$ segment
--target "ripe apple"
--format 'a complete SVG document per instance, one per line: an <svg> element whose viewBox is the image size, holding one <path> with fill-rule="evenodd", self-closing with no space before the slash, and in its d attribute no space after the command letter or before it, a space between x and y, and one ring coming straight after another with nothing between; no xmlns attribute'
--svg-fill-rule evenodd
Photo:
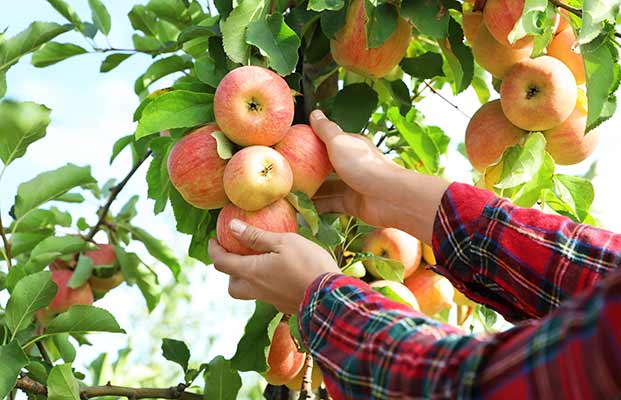
<svg viewBox="0 0 621 400"><path fill-rule="evenodd" d="M569 18L569 13L568 11L564 9L560 9L559 13L558 24L556 29L555 34L558 34L566 29L571 27L568 21L567 22L567 18Z"/></svg>
<svg viewBox="0 0 621 400"><path fill-rule="evenodd" d="M298 352L297 347L290 333L290 329L288 324L284 322L280 322L277 326L274 332L268 356L268 361L269 369L265 374L265 379L271 384L277 386L283 385L294 379L303 368L305 360L305 354Z"/></svg>
<svg viewBox="0 0 621 400"><path fill-rule="evenodd" d="M502 155L506 149L518 143L523 139L525 132L511 123L505 116L502 110L501 104L499 100L494 100L483 105L474 115L470 121L467 128L465 138L465 145L468 158L475 169L480 172L484 171L486 167L496 162Z"/></svg>
<svg viewBox="0 0 621 400"><path fill-rule="evenodd" d="M87 251L84 254L92 260L94 266L113 266L115 267L110 269L109 274L100 276L93 274L88 281L94 293L100 297L112 289L117 287L124 281L124 277L117 264L116 252L114 246L107 244L97 244L98 248L99 249Z"/></svg>
<svg viewBox="0 0 621 400"><path fill-rule="evenodd" d="M568 119L560 125L550 130L544 132L547 142L546 149L554 159L557 164L564 165L571 165L579 163L589 157L595 150L599 142L599 133L596 129L586 134L587 112L587 102L584 92L580 91L579 99L574 110Z"/></svg>
<svg viewBox="0 0 621 400"><path fill-rule="evenodd" d="M527 59L513 66L502 82L500 92L502 109L508 120L518 127L530 131L542 131L554 128L564 122L575 108L578 92L575 78L567 66L557 59L549 56L544 56L533 59Z"/></svg>
<svg viewBox="0 0 621 400"><path fill-rule="evenodd" d="M225 192L232 203L246 211L256 211L284 197L290 192L293 182L293 174L288 162L282 155L272 148L264 146L251 146L241 150L234 155L226 166L223 179Z"/></svg>
<svg viewBox="0 0 621 400"><path fill-rule="evenodd" d="M251 255L260 253L247 247L239 242L230 231L229 223L234 219L238 219L248 224L267 231L276 232L292 232L297 233L297 224L296 211L287 200L281 199L270 205L257 211L246 211L232 204L225 206L221 211L217 220L217 240L227 251L242 255Z"/></svg>
<svg viewBox="0 0 621 400"><path fill-rule="evenodd" d="M275 73L266 68L255 66L243 66L233 70L224 77L217 88L214 97L214 113L216 121L226 136L233 142L242 146L260 145L267 146L272 146L282 139L291 125L294 114L294 100L290 89L285 80Z"/></svg>
<svg viewBox="0 0 621 400"><path fill-rule="evenodd" d="M169 155L167 162L169 176L173 185L187 202L201 209L218 209L228 203L223 184L223 178L226 161L220 158L217 152L217 143L212 133L221 129L214 124L209 124L195 130L176 143Z"/></svg>
<svg viewBox="0 0 621 400"><path fill-rule="evenodd" d="M427 264L432 265L436 265L437 261L432 247L424 243L423 244L422 253L423 255L423 259Z"/></svg>
<svg viewBox="0 0 621 400"><path fill-rule="evenodd" d="M432 316L451 306L454 295L454 289L452 285L447 279L433 271L422 268L417 271L404 282L405 286L409 288L416 298L420 306L422 312L428 316Z"/></svg>
<svg viewBox="0 0 621 400"><path fill-rule="evenodd" d="M345 25L330 42L331 53L336 63L353 72L372 78L378 79L387 75L404 57L410 42L411 27L405 18L398 17L396 30L382 45L376 48L368 48L366 26L368 19L365 8L365 2L361 0L352 0L347 13Z"/></svg>
<svg viewBox="0 0 621 400"><path fill-rule="evenodd" d="M374 231L368 234L363 245L363 252L371 253L378 256L395 260L401 262L405 268L404 278L409 277L420 266L422 257L422 249L421 242L416 238L403 231L393 228L382 228ZM382 278L373 260L367 260L363 262L370 274L378 278Z"/></svg>
<svg viewBox="0 0 621 400"><path fill-rule="evenodd" d="M586 82L583 58L581 54L576 53L573 49L576 44L576 37L572 29L569 27L556 35L548 47L547 54L552 57L556 58L563 62L568 67L575 77L577 84L582 84Z"/></svg>
<svg viewBox="0 0 621 400"><path fill-rule="evenodd" d="M315 194L332 170L332 166L330 162L325 144L319 138L309 125L299 124L291 127L283 139L273 148L285 157L289 164L293 173L293 190L298 190L302 191L311 197Z"/></svg>
<svg viewBox="0 0 621 400"><path fill-rule="evenodd" d="M311 379L311 389L316 390L320 387L323 380L323 375L319 367L315 361L313 364ZM300 391L305 372L305 368L302 368L300 372L290 381L285 384L291 390Z"/></svg>
<svg viewBox="0 0 621 400"><path fill-rule="evenodd" d="M487 0L484 10L484 21L491 35L502 45L507 47L520 48L527 46L532 45L534 39L530 36L524 37L512 45L509 41L508 37L524 10L525 0Z"/></svg>
<svg viewBox="0 0 621 400"><path fill-rule="evenodd" d="M471 46L474 58L480 66L492 74L496 78L502 79L515 64L529 58L533 49L533 44L528 44L520 48L514 48L506 47L499 43L490 33L486 26L483 23L476 32L471 42Z"/></svg>
<svg viewBox="0 0 621 400"><path fill-rule="evenodd" d="M52 279L58 287L57 294L49 305L48 310L53 313L60 313L65 311L74 305L92 305L93 301L93 294L89 283L88 282L76 289L69 288L67 285L73 274L73 271L65 269L52 270Z"/></svg>
<svg viewBox="0 0 621 400"><path fill-rule="evenodd" d="M472 43L476 34L483 23L483 13L479 11L469 11L463 10L462 21L464 36L469 43Z"/></svg>
<svg viewBox="0 0 621 400"><path fill-rule="evenodd" d="M384 280L380 280L371 283L370 287L381 292L379 289L386 288L390 289L402 299L403 303L419 311L420 311L420 307L416 298L408 288L404 285L400 283L394 281Z"/></svg>

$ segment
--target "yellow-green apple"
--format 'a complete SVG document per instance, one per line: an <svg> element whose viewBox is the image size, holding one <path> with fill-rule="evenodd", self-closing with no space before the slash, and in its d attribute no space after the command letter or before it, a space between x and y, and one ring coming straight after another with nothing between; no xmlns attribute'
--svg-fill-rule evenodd
<svg viewBox="0 0 621 400"><path fill-rule="evenodd" d="M533 49L533 44L528 44L521 48L514 48L506 47L499 43L490 33L486 26L483 23L476 32L471 42L471 46L474 58L480 66L492 74L496 78L502 79L515 64L529 58Z"/></svg>
<svg viewBox="0 0 621 400"><path fill-rule="evenodd" d="M229 225L232 219L237 219L263 230L282 233L289 232L297 233L297 218L296 211L287 200L281 199L257 211L246 211L232 204L226 205L221 211L217 220L217 239L221 246L230 252L242 255L250 255L259 254L254 250L249 248L239 242L233 235L230 230Z"/></svg>
<svg viewBox="0 0 621 400"><path fill-rule="evenodd" d="M298 124L292 126L283 139L273 148L285 157L289 164L293 173L293 190L299 190L311 197L315 194L332 170L332 166L330 162L325 144L317 136L310 126L302 124Z"/></svg>
<svg viewBox="0 0 621 400"><path fill-rule="evenodd" d="M424 243L423 244L423 250L422 248L423 259L427 264L432 265L436 265L437 261L436 260L434 252L432 247Z"/></svg>
<svg viewBox="0 0 621 400"><path fill-rule="evenodd" d="M584 63L582 55L575 52L574 48L576 44L576 37L571 26L556 35L547 48L547 54L552 57L556 58L563 62L568 67L575 77L577 84L583 84L586 80L585 76Z"/></svg>
<svg viewBox="0 0 621 400"><path fill-rule="evenodd" d="M231 159L226 166L223 179L225 192L232 203L246 211L256 211L286 196L291 190L293 183L293 174L289 163L282 155L272 148L264 146L251 146L238 151Z"/></svg>
<svg viewBox="0 0 621 400"><path fill-rule="evenodd" d="M484 21L491 35L502 45L507 47L520 48L527 46L532 45L534 39L530 36L525 37L512 44L510 43L508 37L523 12L525 0L488 0L485 5L484 12Z"/></svg>
<svg viewBox="0 0 621 400"><path fill-rule="evenodd" d="M560 125L550 130L544 132L547 141L546 148L557 164L564 165L571 165L579 163L589 157L595 150L599 142L599 134L598 130L593 130L586 134L587 112L587 101L584 92L580 91L579 99L574 110L568 119Z"/></svg>
<svg viewBox="0 0 621 400"><path fill-rule="evenodd" d="M451 307L454 295L454 289L452 285L446 278L427 269L422 268L417 271L404 282L405 286L409 288L416 298L420 306L421 311L428 316L432 316L447 308Z"/></svg>
<svg viewBox="0 0 621 400"><path fill-rule="evenodd" d="M284 385L294 379L303 368L305 359L305 354L299 352L295 343L290 333L290 329L288 324L284 322L280 322L277 326L274 332L267 360L269 368L264 376L269 383L276 386Z"/></svg>
<svg viewBox="0 0 621 400"><path fill-rule="evenodd" d="M454 293L453 302L458 305L461 306L474 306L477 304L471 300L467 297L461 292L456 289L455 288Z"/></svg>
<svg viewBox="0 0 621 400"><path fill-rule="evenodd" d="M399 17L395 31L383 44L375 48L368 48L366 27L368 20L364 0L353 0L348 7L345 25L330 42L331 53L335 61L346 69L365 76L377 79L386 76L404 57L410 42L411 26L404 18Z"/></svg>
<svg viewBox="0 0 621 400"><path fill-rule="evenodd" d="M515 126L505 117L499 100L494 100L483 105L474 115L471 119L466 129L465 142L466 151L469 159L473 167L479 172L483 172L487 166L492 164L499 160L506 149L518 143L523 139L525 132L519 128Z"/></svg>
<svg viewBox="0 0 621 400"><path fill-rule="evenodd" d="M108 269L96 268L88 281L95 295L101 296L119 285L124 281L124 277L117 262L116 252L114 246L107 244L97 244L98 249L86 251L84 255L92 260L94 267L110 266Z"/></svg>
<svg viewBox="0 0 621 400"><path fill-rule="evenodd" d="M409 277L420 266L422 257L422 249L421 242L416 238L403 231L393 228L382 228L374 231L368 234L363 245L363 252L371 253L378 256L399 261L405 267L404 278ZM375 262L372 260L365 260L364 263L366 268L373 277L381 278Z"/></svg>
<svg viewBox="0 0 621 400"><path fill-rule="evenodd" d="M292 93L286 81L277 74L266 68L255 66L243 66L233 70L224 77L217 88L214 97L214 113L216 121L226 136L233 142L242 146L260 145L267 146L272 146L282 139L291 125L294 114L294 102Z"/></svg>
<svg viewBox="0 0 621 400"><path fill-rule="evenodd" d="M394 281L384 280L380 280L371 283L370 287L377 291L381 293L381 289L386 288L392 290L395 294L401 298L401 302L419 311L420 311L420 307L416 298L408 288L404 285L400 283Z"/></svg>
<svg viewBox="0 0 621 400"><path fill-rule="evenodd" d="M575 78L566 65L557 59L549 56L542 56L537 58L524 60L514 65L502 81L500 92L501 103L503 111L508 120L518 127L528 131L542 131L554 128L566 120L575 108L578 92Z"/></svg>
<svg viewBox="0 0 621 400"><path fill-rule="evenodd" d="M320 387L323 380L323 375L319 367L315 361L313 364L311 379L311 389L316 390ZM305 368L302 368L300 372L290 381L285 384L290 390L299 391L302 387L302 383L304 376L305 372Z"/></svg>
<svg viewBox="0 0 621 400"><path fill-rule="evenodd" d="M226 161L220 158L217 151L217 142L212 133L221 130L214 124L209 124L195 130L176 143L170 153L167 161L168 171L171 182L185 200L196 207L203 209L217 209L228 203L223 184L223 178Z"/></svg>
<svg viewBox="0 0 621 400"><path fill-rule="evenodd" d="M83 285L75 289L68 287L68 283L73 274L73 271L66 269L52 270L52 279L58 287L56 295L48 307L48 310L53 313L60 313L65 311L74 305L92 305L94 299L90 284L87 282Z"/></svg>

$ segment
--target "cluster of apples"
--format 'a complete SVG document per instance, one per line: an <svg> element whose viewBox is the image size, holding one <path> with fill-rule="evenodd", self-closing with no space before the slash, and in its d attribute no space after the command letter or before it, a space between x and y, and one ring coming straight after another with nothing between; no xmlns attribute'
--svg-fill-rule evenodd
<svg viewBox="0 0 621 400"><path fill-rule="evenodd" d="M568 165L579 163L591 155L597 146L599 139L597 130L586 134L587 104L582 86L585 82L584 62L581 55L573 51L576 39L573 29L563 18L557 16L556 34L547 49L546 55L532 59L533 38L529 36L511 44L507 38L521 14L524 6L524 0L478 0L465 3L463 18L464 34L471 45L476 62L500 80L500 100L494 100L482 106L472 118L467 128L465 141L468 157L475 169L481 172L498 161L507 148L523 141L528 132L539 131L545 135L547 143L546 148L557 164Z"/></svg>

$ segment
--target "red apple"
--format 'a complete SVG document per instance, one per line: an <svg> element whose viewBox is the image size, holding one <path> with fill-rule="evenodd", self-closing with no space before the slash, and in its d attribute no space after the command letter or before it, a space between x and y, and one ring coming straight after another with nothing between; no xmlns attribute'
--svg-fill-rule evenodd
<svg viewBox="0 0 621 400"><path fill-rule="evenodd" d="M528 36L519 40L512 45L509 41L508 37L523 12L525 0L488 0L485 5L484 12L484 21L492 36L501 44L506 47L521 48L527 46L532 45L533 41L532 37Z"/></svg>
<svg viewBox="0 0 621 400"><path fill-rule="evenodd" d="M285 157L291 167L293 174L293 190L298 190L302 191L311 197L315 194L332 170L332 166L330 162L325 144L321 141L309 125L298 124L291 127L284 139L275 146L276 150Z"/></svg>
<svg viewBox="0 0 621 400"><path fill-rule="evenodd" d="M372 232L367 236L363 245L363 252L371 253L378 256L399 261L405 266L404 279L413 274L416 269L420 266L422 257L422 246L420 241L407 233L397 229L391 228L384 228ZM381 278L376 266L372 260L365 260L365 266L370 274L376 277Z"/></svg>
<svg viewBox="0 0 621 400"><path fill-rule="evenodd" d="M209 124L197 129L184 137L174 146L169 155L167 164L169 176L173 185L187 202L199 208L206 209L218 209L228 203L223 184L223 178L226 161L220 158L217 152L217 143L212 133L221 129L214 124Z"/></svg>
<svg viewBox="0 0 621 400"><path fill-rule="evenodd" d="M235 69L227 74L217 87L214 98L214 112L216 121L226 136L232 141L242 146L260 145L267 146L272 146L282 139L291 125L294 114L294 101L290 88L284 79L268 69L256 66L244 66Z"/></svg>
<svg viewBox="0 0 621 400"><path fill-rule="evenodd" d="M462 21L464 36L468 42L472 43L476 34L483 23L483 13L475 11L469 11L463 10Z"/></svg>
<svg viewBox="0 0 621 400"><path fill-rule="evenodd" d="M513 125L505 116L502 110L499 99L484 104L474 115L470 121L466 130L465 143L466 151L469 159L473 167L479 172L483 172L487 166L493 164L500 159L507 148L519 143L523 138L526 132Z"/></svg>
<svg viewBox="0 0 621 400"><path fill-rule="evenodd" d="M232 203L246 211L256 211L284 197L290 192L293 182L293 174L288 162L282 155L272 148L263 146L251 146L241 150L234 155L227 165L224 172L224 189Z"/></svg>
<svg viewBox="0 0 621 400"><path fill-rule="evenodd" d="M237 219L245 222L248 224L267 231L284 233L285 232L292 232L297 233L297 218L296 211L287 200L281 199L270 205L257 211L246 211L232 204L225 206L221 211L218 217L216 230L217 232L217 239L221 246L230 252L242 255L253 255L259 253L247 247L239 242L230 231L229 225L232 219Z"/></svg>
<svg viewBox="0 0 621 400"><path fill-rule="evenodd" d="M364 0L352 0L347 13L345 25L330 42L331 53L336 63L353 72L376 79L386 76L404 57L410 42L411 27L404 18L398 17L396 30L382 45L376 48L368 48L366 27L368 20Z"/></svg>
<svg viewBox="0 0 621 400"><path fill-rule="evenodd" d="M280 322L277 326L274 332L268 356L268 360L269 370L265 373L265 377L268 383L277 386L283 385L293 380L303 368L305 359L305 354L298 351L297 347L290 333L290 329L288 324L284 322Z"/></svg>
<svg viewBox="0 0 621 400"><path fill-rule="evenodd" d="M428 316L432 316L447 308L451 307L454 296L454 289L451 283L444 277L430 270L421 268L404 282L405 286L409 288L416 298L420 306L421 311Z"/></svg>
<svg viewBox="0 0 621 400"><path fill-rule="evenodd" d="M548 47L547 54L552 57L556 58L563 62L570 70L573 74L576 80L577 84L582 84L586 82L583 57L574 51L574 47L576 44L576 37L572 28L569 27L556 35Z"/></svg>
<svg viewBox="0 0 621 400"><path fill-rule="evenodd" d="M99 249L87 251L83 254L92 260L94 267L101 266L115 266L109 270L110 274L105 276L101 276L93 274L88 281L92 289L95 294L102 295L114 288L118 286L124 281L124 277L118 266L117 261L116 252L114 246L107 244L97 244L98 248Z"/></svg>
<svg viewBox="0 0 621 400"><path fill-rule="evenodd" d="M57 294L49 305L48 310L53 313L60 313L65 311L74 305L92 305L93 301L93 294L89 283L88 282L76 289L69 288L67 285L73 274L73 271L66 269L52 270L52 279L58 287Z"/></svg>
<svg viewBox="0 0 621 400"><path fill-rule="evenodd" d="M486 26L482 24L474 35L471 45L474 57L478 64L497 78L502 79L515 64L529 58L533 49L533 44L528 44L521 48L514 48L506 47L499 43L490 33Z"/></svg>
<svg viewBox="0 0 621 400"><path fill-rule="evenodd" d="M557 59L547 56L543 56L533 59L527 59L513 66L502 82L500 92L502 109L507 118L516 126L528 131L542 131L554 128L564 122L575 108L578 92L575 78L567 66Z"/></svg>

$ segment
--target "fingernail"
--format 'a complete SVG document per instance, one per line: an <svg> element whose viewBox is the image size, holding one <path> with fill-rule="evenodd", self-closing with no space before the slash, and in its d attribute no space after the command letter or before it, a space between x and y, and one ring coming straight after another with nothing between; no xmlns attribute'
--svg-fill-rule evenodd
<svg viewBox="0 0 621 400"><path fill-rule="evenodd" d="M230 228L235 234L240 235L244 232L246 228L246 224L243 222L237 219L233 219L230 223Z"/></svg>
<svg viewBox="0 0 621 400"><path fill-rule="evenodd" d="M315 120L319 120L326 119L326 117L324 113L320 110L318 109L313 111L312 110L311 117Z"/></svg>

